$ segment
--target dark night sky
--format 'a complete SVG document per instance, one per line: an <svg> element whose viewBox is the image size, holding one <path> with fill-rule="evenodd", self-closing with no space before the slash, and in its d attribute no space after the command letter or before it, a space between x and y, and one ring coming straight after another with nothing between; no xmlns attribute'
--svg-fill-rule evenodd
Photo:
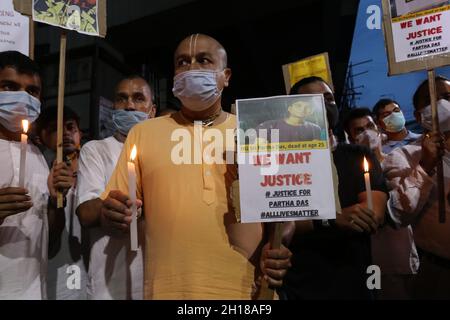
<svg viewBox="0 0 450 320"><path fill-rule="evenodd" d="M213 36L221 42L228 52L229 66L233 72L230 86L224 93L224 105L226 109L235 99L270 96L285 94L281 66L305 57L326 51L330 52L330 59L336 90L339 94L343 87L348 59L350 52L358 1L346 5L351 8L345 15L341 14L343 1L329 0L304 1L281 0L268 6L256 1L214 1L201 0L123 25L109 29L107 39L124 54L128 63L138 70L141 64L146 63L152 72L156 73L158 77L171 79L173 71L172 62L173 52L179 40L192 33L203 33Z"/></svg>

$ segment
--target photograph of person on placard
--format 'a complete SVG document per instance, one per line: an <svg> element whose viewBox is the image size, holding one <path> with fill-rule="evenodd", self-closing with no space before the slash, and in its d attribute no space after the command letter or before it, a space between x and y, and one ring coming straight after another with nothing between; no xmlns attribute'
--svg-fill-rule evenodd
<svg viewBox="0 0 450 320"><path fill-rule="evenodd" d="M283 113L287 114L276 120L269 120L262 123L256 128L257 132L262 132L262 130L266 130L269 143L276 141L271 141L271 130L279 130L279 143L290 142L295 142L320 140L321 134L321 127L315 123L314 119L315 111L314 105L311 103L303 101L296 101L288 106L287 110ZM258 138L262 138L260 134Z"/></svg>
<svg viewBox="0 0 450 320"><path fill-rule="evenodd" d="M240 101L240 119L244 126L255 130L256 136L250 143L254 143L257 137L259 143L264 142L273 143L277 142L282 143L290 142L321 141L326 141L327 135L325 116L321 100L316 97L290 97L286 98L276 97L274 98L262 99L250 101ZM272 130L278 130L277 141L271 141L276 139Z"/></svg>
<svg viewBox="0 0 450 320"><path fill-rule="evenodd" d="M97 0L68 0L70 1L56 0L49 1L43 0L35 0L33 3L33 16L35 21L41 22L65 28L71 30L75 30L86 34L97 35L99 34L98 25Z"/></svg>
<svg viewBox="0 0 450 320"><path fill-rule="evenodd" d="M405 15L422 11L445 5L450 5L450 0L390 0L391 8L392 18L400 17Z"/></svg>

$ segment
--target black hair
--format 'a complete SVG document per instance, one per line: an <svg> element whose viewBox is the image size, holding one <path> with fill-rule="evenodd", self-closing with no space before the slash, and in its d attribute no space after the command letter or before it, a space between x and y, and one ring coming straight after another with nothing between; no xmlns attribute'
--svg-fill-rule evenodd
<svg viewBox="0 0 450 320"><path fill-rule="evenodd" d="M30 75L36 75L40 76L40 72L38 64L25 55L17 51L5 51L0 53L0 70L9 67L15 69L18 73Z"/></svg>
<svg viewBox="0 0 450 320"><path fill-rule="evenodd" d="M349 111L344 119L343 124L344 129L349 135L349 130L350 124L353 120L361 118L368 116L372 116L372 113L369 108L363 107L359 108L355 108Z"/></svg>
<svg viewBox="0 0 450 320"><path fill-rule="evenodd" d="M400 104L396 101L391 99L386 99L386 98L384 99L380 99L375 105L372 110L373 114L373 116L377 119L378 119L380 110L387 106L388 105L393 103L398 105Z"/></svg>
<svg viewBox="0 0 450 320"><path fill-rule="evenodd" d="M42 110L36 122L36 134L38 135L54 121L57 122L57 110L58 110L57 106L52 106L42 109ZM74 120L77 124L78 128L80 127L80 119L78 115L69 107L65 106L63 113L63 121L65 122L70 120Z"/></svg>
<svg viewBox="0 0 450 320"><path fill-rule="evenodd" d="M120 81L127 80L131 80L140 79L144 81L148 84L148 82L145 78L138 74L130 74L126 76Z"/></svg>
<svg viewBox="0 0 450 320"><path fill-rule="evenodd" d="M416 90L413 97L413 104L416 111L418 107L418 105L420 92L422 91L425 86L428 86L428 79L427 79L420 84ZM450 81L449 79L444 76L439 75L435 77L435 81Z"/></svg>
<svg viewBox="0 0 450 320"><path fill-rule="evenodd" d="M330 85L326 82L323 78L315 76L311 76L302 79L295 83L291 88L289 95L293 95L298 94L298 92L300 89L302 87L309 84L317 82L322 82L324 83L331 89Z"/></svg>

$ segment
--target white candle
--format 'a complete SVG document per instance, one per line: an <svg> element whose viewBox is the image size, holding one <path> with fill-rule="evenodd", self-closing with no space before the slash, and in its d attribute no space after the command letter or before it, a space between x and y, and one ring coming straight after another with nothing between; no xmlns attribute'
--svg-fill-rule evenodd
<svg viewBox="0 0 450 320"><path fill-rule="evenodd" d="M130 227L130 235L131 251L137 251L138 249L137 224L137 219L136 196L136 174L134 161L137 154L137 150L135 145L134 145L131 152L130 159L128 163L128 181L129 197L132 202L132 208L131 206L132 214L132 219Z"/></svg>
<svg viewBox="0 0 450 320"><path fill-rule="evenodd" d="M369 166L368 162L364 156L364 172L365 185L367 196L368 209L373 210L372 192L371 188L370 175L369 170Z"/></svg>
<svg viewBox="0 0 450 320"><path fill-rule="evenodd" d="M20 163L19 172L19 187L24 188L25 184L25 171L26 171L25 167L26 163L27 143L28 138L27 134L28 128L28 120L22 120L23 132L21 135Z"/></svg>

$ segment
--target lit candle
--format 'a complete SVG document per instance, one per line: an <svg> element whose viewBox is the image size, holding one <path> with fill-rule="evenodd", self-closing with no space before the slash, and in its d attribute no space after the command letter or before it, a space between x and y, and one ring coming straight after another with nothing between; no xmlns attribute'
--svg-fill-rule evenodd
<svg viewBox="0 0 450 320"><path fill-rule="evenodd" d="M26 169L25 168L26 162L27 142L28 138L27 134L28 128L29 123L28 120L22 120L23 133L21 135L20 163L19 174L19 187L24 188L25 184L25 173Z"/></svg>
<svg viewBox="0 0 450 320"><path fill-rule="evenodd" d="M373 210L372 192L371 187L370 176L369 169L369 165L367 160L364 156L364 172L365 185L367 196L368 209Z"/></svg>
<svg viewBox="0 0 450 320"><path fill-rule="evenodd" d="M137 154L137 150L135 145L134 145L131 152L130 159L128 163L128 180L129 196L132 203L132 208L131 206L132 214L132 219L130 227L130 235L131 251L138 251L137 224L137 219L136 196L136 176L135 165L134 161Z"/></svg>

